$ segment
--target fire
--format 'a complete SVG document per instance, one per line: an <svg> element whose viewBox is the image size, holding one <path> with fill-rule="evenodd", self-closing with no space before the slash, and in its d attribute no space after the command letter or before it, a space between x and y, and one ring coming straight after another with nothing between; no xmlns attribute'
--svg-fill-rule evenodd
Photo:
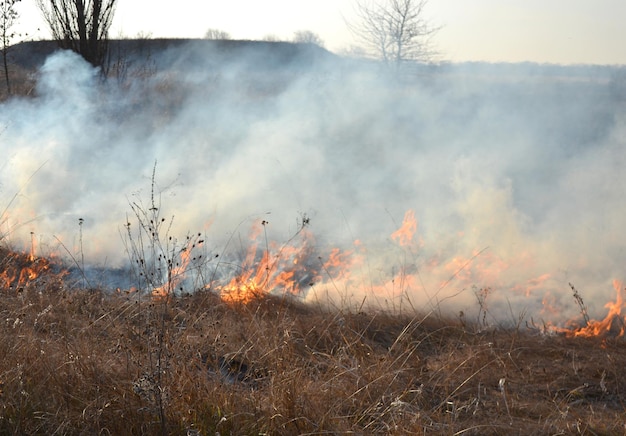
<svg viewBox="0 0 626 436"><path fill-rule="evenodd" d="M287 295L305 295L309 288L318 285L352 293L356 290L367 291L376 297L399 297L411 291L411 295L424 294L429 301L442 301L437 294L454 282L455 292L468 286L490 289L506 289L520 295L543 294L543 314L549 317L559 317L558 300L548 283L553 277L547 272L512 285L504 278L515 266L532 267L531 257L525 252L513 258L496 254L485 248L469 252L466 256L450 256L434 254L417 262L417 249L423 247L423 241L417 236L418 224L414 210L407 210L401 225L389 235L390 239L403 249L405 264L393 268L393 273L385 276L373 274L365 245L357 239L350 250L332 248L324 254L319 253L312 235L304 225L291 240L281 244L267 240L266 227L269 223L263 220L252 227L249 237L250 244L235 276L217 280L205 285L206 289L217 291L224 302L245 304L260 296L272 293ZM615 300L605 304L608 312L603 320L589 319L582 300L572 286L584 317L584 324L570 322L568 327L549 326L549 330L570 337L623 337L626 330L626 315L622 314L625 288L622 282L614 280ZM0 249L0 289L7 290L23 287L36 280L51 268L51 260L37 257L35 239L31 234L30 252L18 253ZM188 238L186 246L167 258L167 274L163 284L152 289L152 296L157 299L168 298L188 275L195 247L204 242L196 238Z"/></svg>
<svg viewBox="0 0 626 436"><path fill-rule="evenodd" d="M401 256L408 262L393 270L391 276L384 277L372 273L372 265L366 262L367 251L359 240L354 241L354 250L333 248L323 257L317 255L319 262L311 262L315 251L311 248L313 239L309 231L303 230L297 244L286 244L281 247L274 243L265 242L265 247L261 248L260 237L267 222L263 221L252 229L249 240L253 242L247 252L239 273L223 286L209 285L213 289L218 289L224 301L246 303L265 293L279 291L285 294L301 295L307 289L301 289L304 284L317 284L354 295L354 291L371 293L374 298L400 297L409 291L427 294L429 290L441 290L454 280L464 283L487 282L496 284L498 276L509 267L507 263L484 250L475 250L468 259L458 256L446 262L434 258L424 259L424 274L430 282L424 283L417 264L417 250L423 246L423 241L417 235L418 224L414 210L407 210L400 227L389 235L390 239L410 254ZM302 280L303 275L308 277L307 281Z"/></svg>
<svg viewBox="0 0 626 436"><path fill-rule="evenodd" d="M616 300L613 302L609 302L604 306L608 309L608 313L604 319L599 321L591 320L585 326L573 329L565 329L561 331L568 337L603 337L609 335L613 335L617 337L624 336L626 322L626 318L621 313L624 303L623 292L624 288L622 283L617 280L613 280L613 286L616 292Z"/></svg>
<svg viewBox="0 0 626 436"><path fill-rule="evenodd" d="M312 256L313 251L311 246L313 241L312 234L303 227L299 233L299 241L292 241L281 246L273 242L267 243L265 248L260 248L259 240L264 227L270 223L262 220L260 224L253 227L250 237L253 242L248 249L239 274L233 278L225 286L217 286L223 300L232 303L246 303L263 294L278 290L285 294L298 295L302 290L301 285L312 284L320 279L319 272L306 263ZM263 253L258 261L259 252Z"/></svg>
<svg viewBox="0 0 626 436"><path fill-rule="evenodd" d="M330 279L341 281L348 281L357 264L360 263L361 259L355 255L355 251L345 251L337 248L333 248L328 256L328 258L323 265L323 269ZM355 245L359 246L359 241L355 241Z"/></svg>
<svg viewBox="0 0 626 436"><path fill-rule="evenodd" d="M522 251L512 257L492 252L487 247L471 251L466 255L447 256L437 254L418 260L416 248L423 248L423 241L417 235L418 224L414 210L408 210L399 228L388 237L411 256L402 255L406 262L398 268L393 267L393 273L385 277L373 274L364 244L357 239L352 250L333 248L323 255L319 254L312 234L303 226L292 239L282 244L268 240L265 230L269 223L263 220L252 226L249 237L250 244L235 275L213 280L204 287L219 293L224 302L246 304L261 296L271 293L303 296L315 285L348 292L352 295L359 290L370 293L375 301L390 301L387 297L400 298L409 291L414 295L424 295L430 303L440 301L447 297L438 295L444 288L454 286L453 295L468 287L493 290L505 289L527 297L539 293L543 293L543 314L556 318L560 312L549 282L554 279L551 274L539 272L536 277L523 279L513 285L506 277L519 268L533 267L532 256ZM605 304L609 314L601 321L585 319L585 325L567 328L549 327L554 331L570 337L595 337L610 334L623 337L626 327L626 318L621 312L624 305L623 285L615 280L616 300ZM179 252L180 261L169 270L167 283L154 289L152 295L159 299L169 295L185 277L191 261L193 247L189 246ZM32 279L28 268L23 268L17 280L21 282ZM0 277L0 283L5 285L17 279L8 279L6 270ZM384 300L375 300L383 296Z"/></svg>
<svg viewBox="0 0 626 436"><path fill-rule="evenodd" d="M35 256L37 244L36 246L36 240L34 236L34 232L32 232L30 233L31 237L31 245L30 252L28 257L31 262L32 262L35 260L36 256Z"/></svg>
<svg viewBox="0 0 626 436"><path fill-rule="evenodd" d="M552 278L552 275L548 273L544 273L537 277L529 279L524 286L514 286L513 290L523 293L528 298L534 291L538 291L544 288L545 284ZM544 305L545 308L545 302Z"/></svg>
<svg viewBox="0 0 626 436"><path fill-rule="evenodd" d="M391 239L397 242L402 247L408 246L412 243L414 235L417 230L417 221L413 210L408 210L405 214L401 227L397 230L391 234Z"/></svg>
<svg viewBox="0 0 626 436"><path fill-rule="evenodd" d="M39 258L35 256L32 250L29 254L11 252L7 250L0 250L0 289L14 289L25 286L38 278L43 274L50 270L51 265L50 261L44 258Z"/></svg>
<svg viewBox="0 0 626 436"><path fill-rule="evenodd" d="M166 283L152 290L152 296L158 299L163 299L168 297L172 292L183 280L191 259L191 251L188 246L179 252L180 261L175 263L174 265L175 259L169 259L168 274Z"/></svg>

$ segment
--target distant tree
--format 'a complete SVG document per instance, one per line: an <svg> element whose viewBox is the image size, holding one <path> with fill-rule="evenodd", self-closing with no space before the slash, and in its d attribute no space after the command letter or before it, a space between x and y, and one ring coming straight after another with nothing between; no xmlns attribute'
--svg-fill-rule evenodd
<svg viewBox="0 0 626 436"><path fill-rule="evenodd" d="M283 40L278 36L274 34L266 34L262 39L263 41L272 42L279 42Z"/></svg>
<svg viewBox="0 0 626 436"><path fill-rule="evenodd" d="M363 58L367 57L367 53L365 51L362 46L356 45L350 45L339 50L338 54L345 57L350 58Z"/></svg>
<svg viewBox="0 0 626 436"><path fill-rule="evenodd" d="M293 42L300 43L307 43L314 44L320 47L324 47L324 42L321 37L317 34L311 31L307 30L303 30L294 32Z"/></svg>
<svg viewBox="0 0 626 436"><path fill-rule="evenodd" d="M127 36L120 32L116 37L117 41L112 40L109 48L109 52L106 58L106 74L108 78L115 78L121 86L129 86L128 77L140 77L145 78L154 76L157 70L156 65L149 42L153 37L152 32L140 31L133 36ZM120 41L132 39L135 43L129 46Z"/></svg>
<svg viewBox="0 0 626 436"><path fill-rule="evenodd" d="M205 39L214 40L228 40L232 39L231 35L227 32L222 30L210 28L206 32L204 36Z"/></svg>
<svg viewBox="0 0 626 436"><path fill-rule="evenodd" d="M3 65L7 90L7 94L11 94L8 63L8 56L11 45L16 34L13 30L19 15L16 9L16 4L21 0L4 0L0 2L0 38L2 39L1 46Z"/></svg>
<svg viewBox="0 0 626 436"><path fill-rule="evenodd" d="M432 38L439 29L431 25L429 21L423 16L428 0L386 0L374 2L367 0L356 0L355 6L357 22L347 24L351 31L364 46L366 51L388 63L399 65L406 60L427 60L433 55L431 43Z"/></svg>
<svg viewBox="0 0 626 436"><path fill-rule="evenodd" d="M102 67L104 64L108 49L108 34L115 11L116 0L36 0L37 5L49 27L53 37L62 49L69 49L79 54L92 65Z"/></svg>
<svg viewBox="0 0 626 436"><path fill-rule="evenodd" d="M149 31L143 31L144 30L137 32L137 33L133 39L141 41L147 41L153 39L153 33Z"/></svg>

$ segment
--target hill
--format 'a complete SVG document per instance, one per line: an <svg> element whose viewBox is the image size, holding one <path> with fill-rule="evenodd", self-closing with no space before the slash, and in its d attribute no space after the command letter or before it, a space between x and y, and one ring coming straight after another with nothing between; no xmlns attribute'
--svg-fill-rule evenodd
<svg viewBox="0 0 626 436"><path fill-rule="evenodd" d="M110 51L108 60L104 67L107 74L118 77L132 71L172 71L180 68L188 72L194 68L215 69L231 66L251 73L286 72L297 73L313 67L335 62L340 58L321 47L311 44L285 42L238 40L169 39L119 39L110 41ZM43 40L22 42L11 47L8 56L11 85L15 94L27 95L32 93L38 71L50 55L59 50L57 42ZM0 97L6 98L6 88L0 89Z"/></svg>
<svg viewBox="0 0 626 436"><path fill-rule="evenodd" d="M110 49L109 64L115 62L121 58L134 62L155 62L159 68L170 68L178 62L191 62L209 58L215 64L229 63L245 59L251 67L259 64L281 68L299 68L321 61L336 60L337 56L317 45L275 41L224 40L183 39L119 39L110 41ZM26 70L36 70L42 66L48 56L58 50L56 41L24 41L10 48L9 61L18 68Z"/></svg>

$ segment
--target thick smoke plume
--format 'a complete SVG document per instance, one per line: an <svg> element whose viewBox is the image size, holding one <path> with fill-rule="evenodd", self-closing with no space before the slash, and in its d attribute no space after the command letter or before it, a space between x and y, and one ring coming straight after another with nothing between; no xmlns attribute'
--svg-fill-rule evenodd
<svg viewBox="0 0 626 436"><path fill-rule="evenodd" d="M296 232L304 215L309 219L317 253L328 253L336 246L358 258L349 279L325 277L325 288L314 288L315 294L360 302L364 296L383 305L402 291L414 306L477 313L477 296L489 295L485 303L494 319L513 320L523 311L537 319L561 321L579 313L567 283L573 283L585 299L591 316L603 316L605 303L614 298L613 279L625 280L626 234L623 230L626 198L625 95L615 68L470 65L422 69L400 76L318 53L286 59L267 44L227 57L207 47L172 50L153 56L154 67L103 83L97 71L68 51L56 53L40 68L35 97L15 98L0 105L0 210L12 200L0 229L6 240L28 246L31 232L41 251L63 253L59 240L77 257L79 249L89 265L117 267L128 261L122 238L133 201L149 207L155 161L155 187L162 217L174 217L170 235L204 234L208 253L245 252L249 228L263 219L269 240L286 241ZM417 222L414 236L403 245L389 236L399 229L407 211L413 211Z"/></svg>

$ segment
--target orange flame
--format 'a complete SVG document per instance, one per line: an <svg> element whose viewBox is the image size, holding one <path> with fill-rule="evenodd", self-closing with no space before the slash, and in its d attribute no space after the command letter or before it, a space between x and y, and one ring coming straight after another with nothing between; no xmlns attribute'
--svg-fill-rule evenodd
<svg viewBox="0 0 626 436"><path fill-rule="evenodd" d="M362 290L377 296L401 297L411 290L413 296L423 293L430 302L433 290L435 299L439 300L438 292L447 287L454 281L456 290L470 285L486 289L505 289L527 296L537 293L543 293L543 314L558 317L557 301L550 292L551 274L538 271L536 276L513 285L506 279L514 274L517 267L526 268L533 265L531 256L524 252L512 256L484 249L471 251L467 256L434 255L421 261L419 267L427 271L420 271L417 265L410 262L393 271L391 275L374 276L368 268L362 275L358 268L364 265L365 249L360 241L355 241L353 250L332 249L324 256L318 256L313 247L313 236L303 227L295 237L282 245L262 238L263 230L269 223L261 221L251 228L249 239L251 243L246 252L237 274L223 282L208 283L204 288L217 291L224 302L247 304L260 296L275 292L284 294L301 295L307 290L306 285L330 285L337 290ZM623 336L626 329L626 318L621 313L624 302L621 282L614 281L613 285L617 293L616 301L607 303L608 314L602 321L590 320L583 326L565 328L549 327L554 331L570 337L588 337L610 335ZM418 224L413 210L406 210L401 226L389 236L401 247L408 248L413 254L413 248L422 246L424 241L416 240ZM167 296L184 278L191 259L191 249L180 251L180 262L170 271L168 283L153 290L153 296L160 298ZM9 281L5 275L0 274L0 283ZM459 233L458 237L463 238L465 234Z"/></svg>
<svg viewBox="0 0 626 436"><path fill-rule="evenodd" d="M391 234L391 239L397 242L402 247L408 246L412 243L414 235L417 229L417 221L413 210L407 210L404 217L402 224L399 229Z"/></svg>
<svg viewBox="0 0 626 436"><path fill-rule="evenodd" d="M186 272L191 259L191 250L187 247L180 251L180 262L172 266L168 273L168 277L166 283L152 290L152 296L158 299L163 299L168 297L177 286L181 283L185 276L185 272ZM174 260L170 260L172 263Z"/></svg>
<svg viewBox="0 0 626 436"><path fill-rule="evenodd" d="M36 258L36 254L35 256L37 245L37 243L34 234L35 233L31 231L30 233L31 237L31 244L29 256L28 258L32 263Z"/></svg>
<svg viewBox="0 0 626 436"><path fill-rule="evenodd" d="M256 226L252 229L250 239L256 241L250 245L241 267L241 272L224 286L213 286L219 290L223 301L231 303L247 303L259 296L278 291L285 295L304 295L307 290L306 286L312 286L319 283L323 284L326 278L334 282L349 280L350 273L357 260L353 255L353 251L345 251L334 247L327 256L316 256L313 235L303 227L299 232L297 237L282 245L272 242L266 243L258 260L260 250L258 241L262 228L268 222L262 221L260 226ZM360 245L359 241L355 241L355 246Z"/></svg>
<svg viewBox="0 0 626 436"><path fill-rule="evenodd" d="M218 287L223 301L234 303L246 303L263 294L279 289L285 294L298 294L301 290L295 273L298 272L312 283L319 279L319 274L315 271L308 269L305 262L312 252L310 246L313 237L307 230L301 229L302 241L297 247L289 244L279 246L275 243L268 243L259 261L256 260L258 255L259 245L258 241L250 245L241 267L242 272L230 280L228 284ZM254 241L261 235L262 227L269 223L262 221L260 226L253 227L250 237Z"/></svg>
<svg viewBox="0 0 626 436"><path fill-rule="evenodd" d="M613 286L616 292L616 298L615 302L609 302L604 306L609 310L607 315L602 321L590 320L586 326L571 330L565 330L566 336L573 337L603 337L609 335L613 335L617 337L624 336L626 319L620 314L624 304L623 291L623 284L617 280L613 280Z"/></svg>
<svg viewBox="0 0 626 436"><path fill-rule="evenodd" d="M32 250L29 254L21 253L14 253L3 250L0 254L0 265L3 269L0 273L0 288L5 289L10 289L24 286L33 281L50 269L50 261L44 258L38 258L34 256Z"/></svg>

